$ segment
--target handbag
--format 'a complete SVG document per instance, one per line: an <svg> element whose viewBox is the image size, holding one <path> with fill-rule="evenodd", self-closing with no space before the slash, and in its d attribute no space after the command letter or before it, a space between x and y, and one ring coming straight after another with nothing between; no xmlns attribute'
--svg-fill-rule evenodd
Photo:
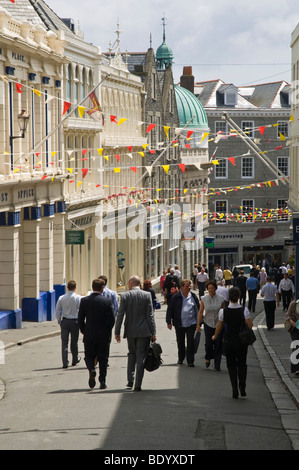
<svg viewBox="0 0 299 470"><path fill-rule="evenodd" d="M247 346L251 345L256 341L256 337L254 331L250 328L249 328L244 319L241 325L241 327L239 333L239 338L242 344Z"/></svg>
<svg viewBox="0 0 299 470"><path fill-rule="evenodd" d="M194 353L197 353L200 341L201 333L197 331L195 331L194 338Z"/></svg>
<svg viewBox="0 0 299 470"><path fill-rule="evenodd" d="M284 325L285 329L290 333L293 329L294 328L292 324L291 324L289 319L286 319Z"/></svg>
<svg viewBox="0 0 299 470"><path fill-rule="evenodd" d="M156 300L155 299L154 309L161 309L161 305L160 302L159 302Z"/></svg>
<svg viewBox="0 0 299 470"><path fill-rule="evenodd" d="M148 371L150 372L158 369L163 362L161 358L162 349L159 343L152 343L149 348L146 356L144 360L144 368Z"/></svg>

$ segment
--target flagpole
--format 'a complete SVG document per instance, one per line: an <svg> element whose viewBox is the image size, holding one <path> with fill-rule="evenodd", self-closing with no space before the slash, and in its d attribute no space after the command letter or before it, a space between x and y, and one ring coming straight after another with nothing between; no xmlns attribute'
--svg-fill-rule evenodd
<svg viewBox="0 0 299 470"><path fill-rule="evenodd" d="M42 144L52 136L62 125L76 110L79 106L81 106L91 93L95 91L101 84L104 81L108 78L111 74L108 72L99 82L93 89L89 91L87 95L62 119L58 125L43 138L40 141L40 142L26 152L25 156L28 156L39 148L40 148ZM17 158L16 162L19 160ZM24 158L24 155L21 156Z"/></svg>

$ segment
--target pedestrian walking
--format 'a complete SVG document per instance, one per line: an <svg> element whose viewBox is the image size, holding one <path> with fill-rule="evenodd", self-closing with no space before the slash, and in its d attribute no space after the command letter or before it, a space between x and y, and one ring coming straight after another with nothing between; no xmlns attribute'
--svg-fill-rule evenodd
<svg viewBox="0 0 299 470"><path fill-rule="evenodd" d="M212 341L212 337L215 333L216 326L218 321L218 315L220 308L225 307L224 297L216 293L217 286L215 281L212 280L207 283L208 294L201 297L200 306L197 319L197 331L200 331L201 324L203 319L204 324L205 340L205 355L206 367L208 368L212 359L214 359L214 368L218 371L220 371L220 367L222 354L222 335L219 335L216 341Z"/></svg>
<svg viewBox="0 0 299 470"><path fill-rule="evenodd" d="M246 281L246 287L248 291L248 298L249 296L248 304L248 308L250 312L255 312L256 300L259 289L259 282L257 278L254 274L254 270L250 272L250 276Z"/></svg>
<svg viewBox="0 0 299 470"><path fill-rule="evenodd" d="M290 322L293 327L290 333L292 343L291 366L291 373L294 373L296 377L299 377L299 369L298 352L296 353L298 350L299 334L299 329L295 326L299 320L299 300L295 301L292 301L289 306L288 310L286 314L286 319L290 321Z"/></svg>
<svg viewBox="0 0 299 470"><path fill-rule="evenodd" d="M240 304L244 307L245 307L246 299L246 292L247 294L246 285L247 277L243 274L245 274L244 270L240 270L240 274L237 279L236 282L236 287L238 287L240 291Z"/></svg>
<svg viewBox="0 0 299 470"><path fill-rule="evenodd" d="M108 280L106 276L104 275L100 275L98 279L100 279L104 280L105 283L104 288L102 292L102 295L110 299L112 303L112 307L115 319L118 313L119 303L118 305L117 293L107 287Z"/></svg>
<svg viewBox="0 0 299 470"><path fill-rule="evenodd" d="M118 343L121 341L120 334L122 323L125 317L124 326L124 338L127 338L128 348L127 377L128 380L127 387L132 388L135 380L134 391L141 391L141 387L144 373L144 360L151 342L156 341L156 328L151 293L140 289L140 280L138 276L132 276L129 280L129 290L121 295L119 311L116 321L115 332L115 338Z"/></svg>
<svg viewBox="0 0 299 470"><path fill-rule="evenodd" d="M283 273L283 279L281 280L279 284L278 291L282 298L283 306L283 311L287 311L295 291L293 282L289 278L287 273Z"/></svg>
<svg viewBox="0 0 299 470"><path fill-rule="evenodd" d="M152 301L154 310L157 301L156 294L154 288L152 287L152 283L150 279L146 279L143 283L143 290L151 293Z"/></svg>
<svg viewBox="0 0 299 470"><path fill-rule="evenodd" d="M262 267L259 273L258 277L260 285L260 289L261 288L266 284L267 280L267 276L266 269L263 267Z"/></svg>
<svg viewBox="0 0 299 470"><path fill-rule="evenodd" d="M232 272L230 271L229 267L225 267L227 268L223 271L224 282L225 280L225 285L226 287L231 285L232 276Z"/></svg>
<svg viewBox="0 0 299 470"><path fill-rule="evenodd" d="M69 336L71 339L70 346L72 357L72 365L74 366L82 360L78 355L78 340L79 336L78 315L81 297L75 293L76 289L76 283L74 280L70 280L67 285L68 292L58 298L55 315L57 321L61 328L62 354L62 360L63 368L68 368L69 361L68 360L68 352Z"/></svg>
<svg viewBox="0 0 299 470"><path fill-rule="evenodd" d="M220 266L218 265L215 271L215 278L216 282L219 281L223 282L223 272Z"/></svg>
<svg viewBox="0 0 299 470"><path fill-rule="evenodd" d="M202 267L200 271L197 275L197 284L199 291L199 297L201 297L204 295L208 278L208 274L206 272L204 267Z"/></svg>
<svg viewBox="0 0 299 470"><path fill-rule="evenodd" d="M219 319L213 339L215 342L218 339L225 325L224 342L224 351L225 353L227 366L232 387L232 398L237 399L239 395L239 390L242 397L246 397L247 360L247 356L248 346L242 344L239 338L239 331L244 320L250 329L253 325L250 317L250 313L248 309L241 306L238 301L239 299L240 293L238 288L232 287L229 291L229 305L227 308L219 310Z"/></svg>
<svg viewBox="0 0 299 470"><path fill-rule="evenodd" d="M94 389L96 376L95 365L95 359L99 364L99 375L100 389L107 389L106 380L109 351L109 347L111 339L111 331L115 322L111 299L102 296L105 285L104 279L95 279L92 283L92 290L91 294L81 299L78 317L79 327L83 337L85 356L85 360L86 366L89 372L89 387Z"/></svg>
<svg viewBox="0 0 299 470"><path fill-rule="evenodd" d="M164 284L164 289L166 296L166 298L167 304L172 295L171 289L174 288L175 290L175 292L179 290L180 286L180 281L178 277L176 276L173 268L170 268L169 274L166 276Z"/></svg>
<svg viewBox="0 0 299 470"><path fill-rule="evenodd" d="M191 281L187 279L181 281L181 291L174 295L171 299L168 306L166 314L166 321L168 329L172 330L172 325L175 328L178 351L178 364L182 364L185 358L187 358L187 363L189 367L194 367L194 337L197 321L197 316L199 308L199 301L197 296L191 292ZM187 348L185 344L185 339L187 343Z"/></svg>
<svg viewBox="0 0 299 470"><path fill-rule="evenodd" d="M261 295L264 299L263 303L265 311L266 319L266 325L268 330L273 329L275 324L275 318L276 302L279 307L279 294L276 285L272 283L272 279L271 276L267 276L266 280L266 284L262 288Z"/></svg>

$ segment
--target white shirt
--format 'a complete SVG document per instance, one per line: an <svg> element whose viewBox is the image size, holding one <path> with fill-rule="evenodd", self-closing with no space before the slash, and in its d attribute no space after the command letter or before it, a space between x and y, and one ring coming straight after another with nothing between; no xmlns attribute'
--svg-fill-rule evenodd
<svg viewBox="0 0 299 470"><path fill-rule="evenodd" d="M218 294L222 296L223 298L224 296L225 301L228 301L229 293L229 289L226 288L222 286L218 286L216 292Z"/></svg>
<svg viewBox="0 0 299 470"><path fill-rule="evenodd" d="M240 308L242 306L238 303L234 303L230 302L229 304L229 308L236 309ZM250 313L247 307L245 307L244 310L244 317L245 319L249 319L250 317ZM223 321L223 309L220 309L219 314L219 320L222 321Z"/></svg>
<svg viewBox="0 0 299 470"><path fill-rule="evenodd" d="M204 323L210 327L214 329L217 325L218 315L220 308L221 308L224 301L224 298L220 295L216 293L213 298L209 295L211 294L205 294L207 295L201 297L201 300L204 304L205 313L204 316Z"/></svg>
<svg viewBox="0 0 299 470"><path fill-rule="evenodd" d="M292 290L293 294L294 292L294 285L290 278L286 278L288 279L283 278L280 282L279 284L279 288L278 289L279 293L281 293L281 290L286 290L284 291Z"/></svg>
<svg viewBox="0 0 299 470"><path fill-rule="evenodd" d="M62 318L73 319L78 319L78 314L81 298L82 297L78 295L73 291L68 291L67 293L59 297L57 302L56 307L55 317L60 325Z"/></svg>
<svg viewBox="0 0 299 470"><path fill-rule="evenodd" d="M215 274L216 281L217 280L222 280L223 278L223 271L220 269L216 269Z"/></svg>
<svg viewBox="0 0 299 470"><path fill-rule="evenodd" d="M206 282L208 278L208 274L206 272L202 273L201 272L197 274L197 278L198 282Z"/></svg>
<svg viewBox="0 0 299 470"><path fill-rule="evenodd" d="M276 299L276 295L278 291L276 285L275 285L270 282L271 283L266 283L263 287L261 291L261 296L263 296L264 297L264 301L275 301Z"/></svg>

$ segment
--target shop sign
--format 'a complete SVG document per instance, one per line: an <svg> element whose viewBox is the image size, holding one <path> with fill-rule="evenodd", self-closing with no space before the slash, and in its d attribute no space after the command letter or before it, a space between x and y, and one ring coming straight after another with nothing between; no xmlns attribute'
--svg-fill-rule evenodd
<svg viewBox="0 0 299 470"><path fill-rule="evenodd" d="M80 245L84 244L84 231L82 230L66 230L65 234L66 236L66 245Z"/></svg>

